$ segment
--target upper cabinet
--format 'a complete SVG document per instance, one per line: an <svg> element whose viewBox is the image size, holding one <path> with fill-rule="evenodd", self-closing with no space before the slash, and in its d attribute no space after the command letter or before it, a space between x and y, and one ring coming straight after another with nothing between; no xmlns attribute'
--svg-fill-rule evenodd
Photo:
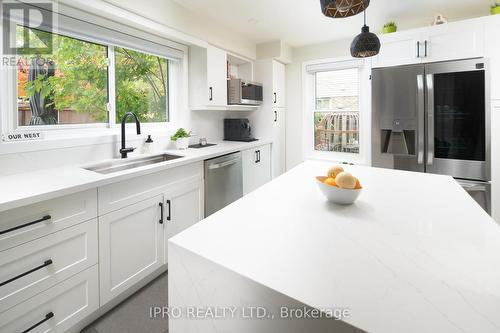
<svg viewBox="0 0 500 333"><path fill-rule="evenodd" d="M500 73L500 38L498 38L498 33L500 30L500 15L493 15L486 18L485 35L485 39L488 43L485 43L485 57L489 58L490 62L491 84L490 92L491 90L491 99L496 100L500 100L500 75L497 73Z"/></svg>
<svg viewBox="0 0 500 333"><path fill-rule="evenodd" d="M285 107L285 65L275 60L273 60L272 70L273 74L273 103L274 107Z"/></svg>
<svg viewBox="0 0 500 333"><path fill-rule="evenodd" d="M189 87L190 105L194 107L203 106L223 106L227 104L227 90L226 67L226 52L210 45L206 48L198 47L191 47L189 51Z"/></svg>
<svg viewBox="0 0 500 333"><path fill-rule="evenodd" d="M372 67L384 67L411 64L453 60L480 57L484 56L484 24L482 20L476 19L471 20L449 23L441 25L389 34L380 36L381 44L381 50L379 55L373 58L372 63Z"/></svg>
<svg viewBox="0 0 500 333"><path fill-rule="evenodd" d="M253 65L251 61L231 54L209 44L206 48L195 46L191 46L189 50L189 102L191 110L251 110L257 108L254 106L228 106L227 80L231 76L236 76L247 80L251 80L253 76Z"/></svg>

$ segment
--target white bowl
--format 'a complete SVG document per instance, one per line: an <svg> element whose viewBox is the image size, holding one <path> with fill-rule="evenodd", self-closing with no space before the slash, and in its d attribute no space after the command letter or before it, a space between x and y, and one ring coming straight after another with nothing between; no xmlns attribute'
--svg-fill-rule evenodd
<svg viewBox="0 0 500 333"><path fill-rule="evenodd" d="M354 203L360 194L363 189L343 189L336 186L327 185L323 182L327 177L319 176L315 178L321 191L329 201L337 204L348 205Z"/></svg>

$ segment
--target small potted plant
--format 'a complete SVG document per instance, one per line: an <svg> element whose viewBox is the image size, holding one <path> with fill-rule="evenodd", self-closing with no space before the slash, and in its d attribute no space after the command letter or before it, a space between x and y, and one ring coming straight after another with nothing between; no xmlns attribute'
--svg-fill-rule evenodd
<svg viewBox="0 0 500 333"><path fill-rule="evenodd" d="M492 5L490 11L492 16L493 15L500 14L500 2L498 1L497 1Z"/></svg>
<svg viewBox="0 0 500 333"><path fill-rule="evenodd" d="M188 147L189 143L189 139L191 135L191 131L187 132L184 128L179 128L176 132L175 134L170 137L172 141L174 141L176 144L177 149L181 150L189 148Z"/></svg>
<svg viewBox="0 0 500 333"><path fill-rule="evenodd" d="M397 31L397 26L395 22L389 22L385 24L383 28L383 32L384 34L393 33Z"/></svg>

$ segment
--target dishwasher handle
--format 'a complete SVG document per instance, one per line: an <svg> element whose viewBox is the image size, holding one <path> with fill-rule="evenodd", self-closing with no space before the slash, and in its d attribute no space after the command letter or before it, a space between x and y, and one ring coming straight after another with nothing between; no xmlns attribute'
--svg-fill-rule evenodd
<svg viewBox="0 0 500 333"><path fill-rule="evenodd" d="M235 158L224 162L212 164L211 163L208 167L208 169L212 170L221 168L229 166L235 164L240 161L240 158Z"/></svg>

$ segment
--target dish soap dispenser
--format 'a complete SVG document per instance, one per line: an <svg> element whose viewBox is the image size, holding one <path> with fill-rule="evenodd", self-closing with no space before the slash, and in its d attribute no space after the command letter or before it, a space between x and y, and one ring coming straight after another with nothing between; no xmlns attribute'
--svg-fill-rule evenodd
<svg viewBox="0 0 500 333"><path fill-rule="evenodd" d="M153 141L150 134L148 137L146 141L145 141L143 145L142 152L144 154L148 154L152 152Z"/></svg>

